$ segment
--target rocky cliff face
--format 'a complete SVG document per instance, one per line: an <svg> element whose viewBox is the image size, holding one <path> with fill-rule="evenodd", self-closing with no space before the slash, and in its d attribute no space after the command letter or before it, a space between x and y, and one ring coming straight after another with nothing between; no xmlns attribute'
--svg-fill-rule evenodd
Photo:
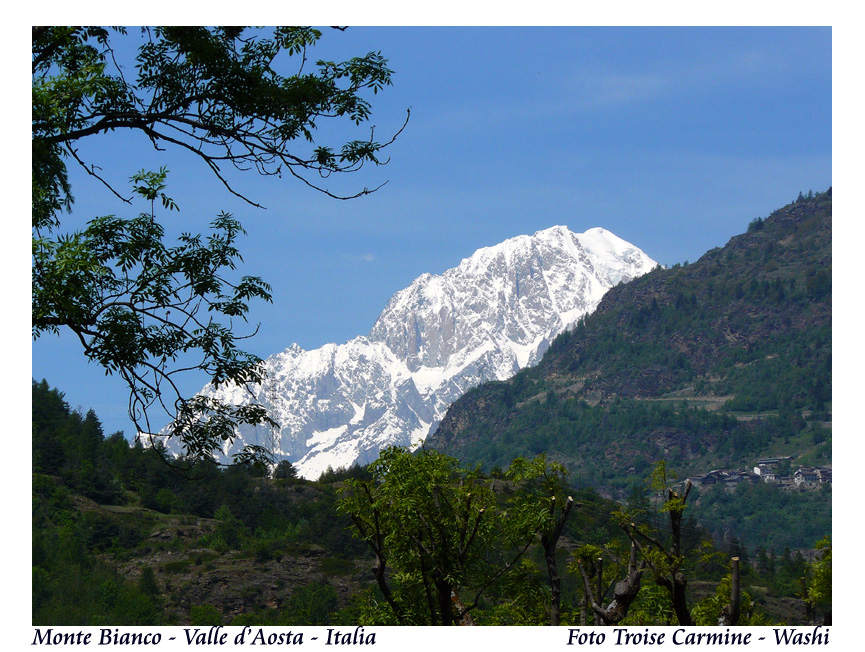
<svg viewBox="0 0 865 652"><path fill-rule="evenodd" d="M304 477L315 478L327 469L367 463L375 459L382 448L391 445L415 446L434 429L450 404L469 389L485 381L507 379L522 368L536 363L557 334L594 309L608 289L650 271L657 264L639 249L599 227L579 234L558 226L479 250L442 275L424 274L392 297L369 333L341 345L329 344L311 352L294 345L266 359L267 379L252 392L280 425L279 430L242 429L233 445L222 451L228 457L245 443L271 446L278 459L290 459ZM236 403L252 400L246 393L228 387L215 391L208 387L201 391Z"/></svg>

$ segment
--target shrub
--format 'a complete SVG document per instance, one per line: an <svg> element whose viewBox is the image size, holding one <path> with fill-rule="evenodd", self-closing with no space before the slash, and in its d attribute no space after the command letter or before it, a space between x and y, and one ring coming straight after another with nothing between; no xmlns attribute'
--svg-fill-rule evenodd
<svg viewBox="0 0 865 652"><path fill-rule="evenodd" d="M196 605L191 608L190 613L190 625L197 626L214 626L222 624L222 616L218 610L212 605Z"/></svg>

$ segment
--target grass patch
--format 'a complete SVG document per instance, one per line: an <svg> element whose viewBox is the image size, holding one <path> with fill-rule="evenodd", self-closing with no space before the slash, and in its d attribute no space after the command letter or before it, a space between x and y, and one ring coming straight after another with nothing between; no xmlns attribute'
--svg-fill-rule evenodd
<svg viewBox="0 0 865 652"><path fill-rule="evenodd" d="M355 566L353 562L335 557L325 557L319 561L318 567L320 572L327 577L351 575L355 570Z"/></svg>
<svg viewBox="0 0 865 652"><path fill-rule="evenodd" d="M166 573L173 574L179 574L188 571L193 562L191 559L182 559L184 560L179 560L168 562L163 565L163 569Z"/></svg>

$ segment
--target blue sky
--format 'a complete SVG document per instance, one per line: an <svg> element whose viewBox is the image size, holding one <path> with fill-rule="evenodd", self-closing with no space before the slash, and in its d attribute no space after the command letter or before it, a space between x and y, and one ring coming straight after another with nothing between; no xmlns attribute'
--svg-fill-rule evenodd
<svg viewBox="0 0 865 652"><path fill-rule="evenodd" d="M347 202L332 200L290 179L260 178L251 173L231 176L238 189L268 208L256 210L231 196L193 156L176 152L154 153L147 143L121 134L90 141L85 151L119 187L139 168L169 167L169 191L181 208L165 218L170 231L200 230L222 209L240 218L249 234L240 245L246 262L244 272L263 276L274 288L274 304L256 307L252 318L262 326L248 348L263 358L296 342L309 349L366 333L390 296L424 272L441 273L480 247L561 223L578 232L600 225L638 246L665 265L697 258L805 191L823 191L832 184L832 33L829 28L352 28L344 32L326 30L312 57L336 60L380 50L395 71L394 85L372 99L376 139L384 140L399 127L409 106L412 120L390 150L390 164L326 183L330 189L347 192L389 181L375 195ZM86 363L72 338L44 336L33 344L32 375L59 388L73 407L94 408L108 431L125 430L131 436L121 381ZM76 229L94 215L131 213L101 187L72 168L75 209L65 224ZM207 379L194 376L187 387L197 390ZM368 126L350 136L367 137Z"/></svg>

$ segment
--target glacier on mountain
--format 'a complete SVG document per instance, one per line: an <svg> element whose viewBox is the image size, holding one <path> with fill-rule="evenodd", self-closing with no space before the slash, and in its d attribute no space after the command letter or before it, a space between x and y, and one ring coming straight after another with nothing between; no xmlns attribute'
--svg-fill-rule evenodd
<svg viewBox="0 0 865 652"><path fill-rule="evenodd" d="M205 388L200 392L235 404L258 400L279 425L279 429L241 427L235 440L221 451L228 458L248 443L270 447L276 459L290 459L302 477L315 479L330 466L335 469L372 462L382 448L392 445L417 446L436 427L450 404L469 389L485 381L507 379L522 368L537 363L555 336L595 309L607 289L650 271L658 264L639 249L600 227L577 234L560 225L527 236L523 235L480 250L440 275L424 274L391 298L368 334L339 345L331 343L309 352L295 344L265 360L266 379L250 393L234 387Z"/></svg>

